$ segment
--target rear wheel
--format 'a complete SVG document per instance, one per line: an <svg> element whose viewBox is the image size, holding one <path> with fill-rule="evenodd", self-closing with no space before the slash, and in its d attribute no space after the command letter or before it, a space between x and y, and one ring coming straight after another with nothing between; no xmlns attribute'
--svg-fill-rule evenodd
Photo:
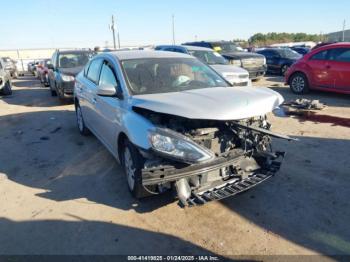
<svg viewBox="0 0 350 262"><path fill-rule="evenodd" d="M12 95L12 87L10 82L8 80L4 86L3 91L2 91L4 95Z"/></svg>
<svg viewBox="0 0 350 262"><path fill-rule="evenodd" d="M86 136L90 134L90 130L85 126L85 122L84 121L83 116L80 105L78 103L76 106L76 116L77 124L79 131L82 135Z"/></svg>
<svg viewBox="0 0 350 262"><path fill-rule="evenodd" d="M289 82L290 88L293 93L298 94L305 94L305 93L309 92L309 86L307 78L303 73L295 73L290 77Z"/></svg>

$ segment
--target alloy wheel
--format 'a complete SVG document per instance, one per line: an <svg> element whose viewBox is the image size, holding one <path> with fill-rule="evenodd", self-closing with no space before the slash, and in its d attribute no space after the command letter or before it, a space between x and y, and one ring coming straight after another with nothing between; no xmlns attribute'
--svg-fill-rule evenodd
<svg viewBox="0 0 350 262"><path fill-rule="evenodd" d="M135 183L135 170L132 158L130 151L128 147L126 147L124 153L124 166L127 178L128 185L131 191L134 189Z"/></svg>
<svg viewBox="0 0 350 262"><path fill-rule="evenodd" d="M78 127L81 132L83 132L84 128L83 118L80 106L77 106L77 111L76 111L77 113L76 114Z"/></svg>
<svg viewBox="0 0 350 262"><path fill-rule="evenodd" d="M305 79L303 77L299 76L295 76L292 80L291 86L295 92L301 93L304 90L305 86Z"/></svg>

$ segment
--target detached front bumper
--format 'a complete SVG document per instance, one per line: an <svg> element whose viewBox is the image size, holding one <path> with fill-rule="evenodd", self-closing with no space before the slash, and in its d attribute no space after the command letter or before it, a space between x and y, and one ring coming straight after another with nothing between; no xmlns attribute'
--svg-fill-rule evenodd
<svg viewBox="0 0 350 262"><path fill-rule="evenodd" d="M240 163L248 158L242 153L232 155L218 157L214 160L210 162L201 164L196 164L178 169L173 166L161 166L154 168L150 168L142 170L142 182L144 186L161 184L169 182L175 182L180 202L185 206L192 206L204 204L213 200L218 200L229 197L249 189L257 185L271 177L279 170L284 156L284 152L278 152L269 156L269 164L262 167L255 171L247 177L243 178L238 176L234 176L229 179L222 179L219 183L217 180L213 187L198 188L198 189L189 188L187 181L194 177L212 172L219 171L226 168L236 168L240 169Z"/></svg>

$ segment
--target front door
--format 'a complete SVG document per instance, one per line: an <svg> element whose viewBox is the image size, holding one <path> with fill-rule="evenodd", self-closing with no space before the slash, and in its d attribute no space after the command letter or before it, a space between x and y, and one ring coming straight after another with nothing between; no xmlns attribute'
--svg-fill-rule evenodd
<svg viewBox="0 0 350 262"><path fill-rule="evenodd" d="M96 130L100 137L103 141L105 145L109 147L110 151L116 155L117 143L117 135L121 120L121 115L122 105L123 101L116 96L111 97L105 96L97 96L96 101L95 108L97 117L95 127L96 125ZM104 61L101 72L99 83L99 85L111 85L115 87L117 92L119 88L119 83L116 72L114 68L110 62Z"/></svg>
<svg viewBox="0 0 350 262"><path fill-rule="evenodd" d="M343 90L350 91L350 48L336 48L329 51L329 64L330 70L334 76L334 88L341 90Z"/></svg>
<svg viewBox="0 0 350 262"><path fill-rule="evenodd" d="M310 67L310 71L312 80L312 85L316 87L317 88L334 88L335 84L335 79L334 72L332 68L331 62L328 57L328 50L324 50L317 53L311 57L308 63Z"/></svg>

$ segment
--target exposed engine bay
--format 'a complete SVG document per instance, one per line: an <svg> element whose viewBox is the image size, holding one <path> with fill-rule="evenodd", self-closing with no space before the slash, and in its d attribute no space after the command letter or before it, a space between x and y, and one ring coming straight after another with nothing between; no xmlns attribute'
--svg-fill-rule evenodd
<svg viewBox="0 0 350 262"><path fill-rule="evenodd" d="M221 199L245 191L275 174L279 169L284 153L280 152L273 152L271 136L291 140L291 138L273 133L269 130L271 126L267 121L266 116L257 117L236 121L197 120L159 113L135 107L134 111L140 114L149 120L157 127L169 129L186 137L212 154L212 158L203 162L193 163L165 157L154 152L142 152L146 160L142 174L143 185L146 189L154 193L160 193L175 186L181 203L186 206L191 206L205 203L212 200Z"/></svg>

